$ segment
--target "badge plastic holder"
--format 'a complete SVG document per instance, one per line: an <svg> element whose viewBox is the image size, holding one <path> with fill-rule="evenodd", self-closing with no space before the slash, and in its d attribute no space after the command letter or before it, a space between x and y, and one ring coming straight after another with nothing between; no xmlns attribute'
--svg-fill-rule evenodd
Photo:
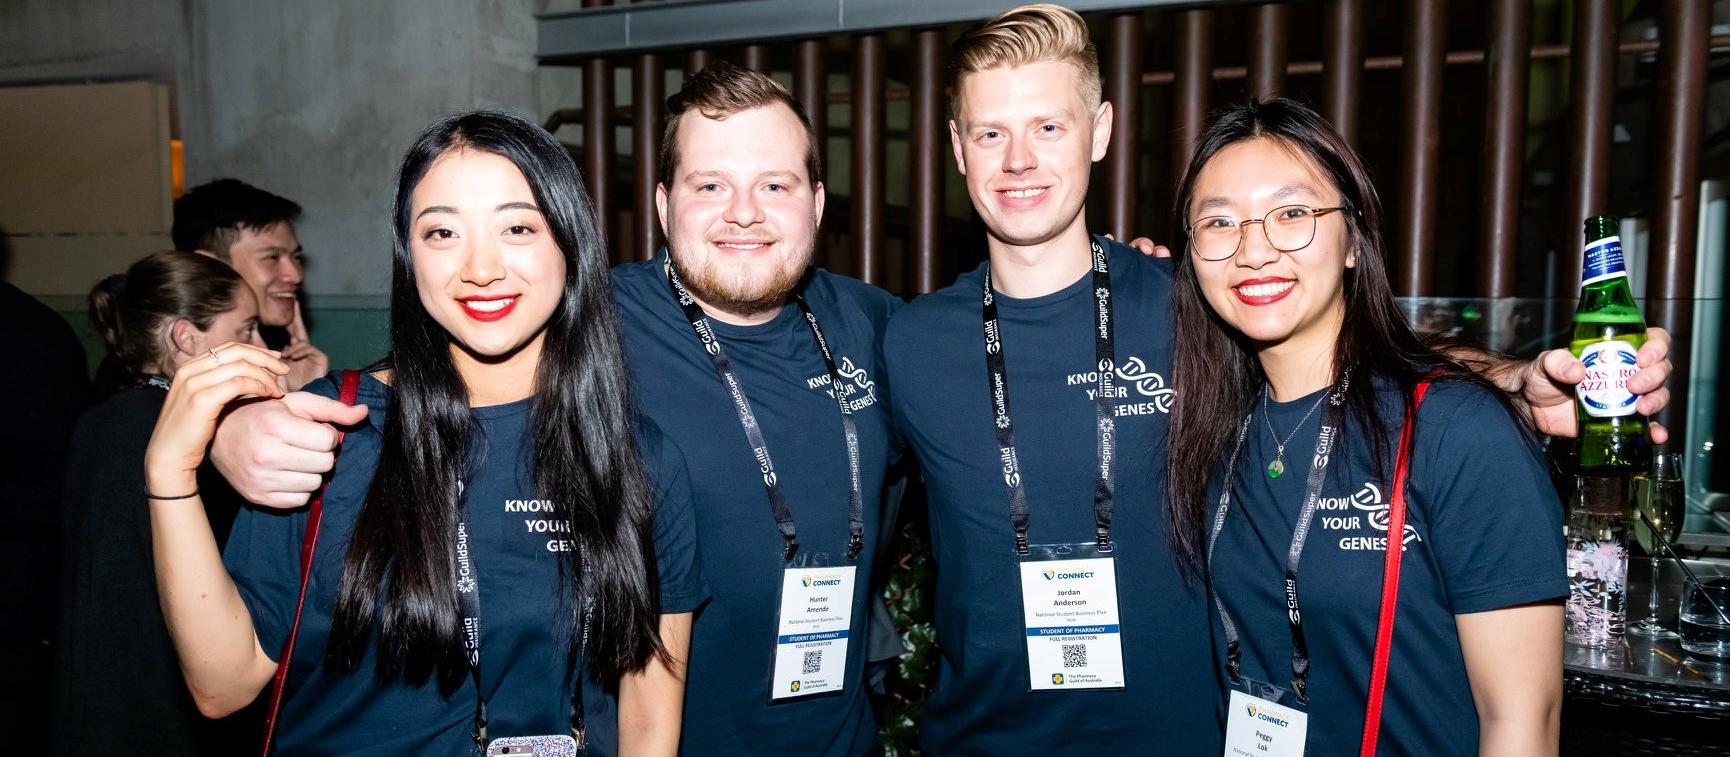
<svg viewBox="0 0 1730 757"><path fill-rule="evenodd" d="M849 560L835 560L829 552L798 552L782 565L774 623L775 634L771 647L771 666L767 697L769 704L779 704L841 694L845 687L851 648L854 601L859 586L856 566ZM802 606L814 610L827 609L840 615L839 619L812 630L790 628L783 622L791 589L801 593ZM817 594L828 586L846 590L846 596ZM793 659L798 659L798 673L783 674L783 665L794 665ZM814 608L808 606L818 599L827 599L831 604Z"/></svg>
<svg viewBox="0 0 1730 757"><path fill-rule="evenodd" d="M1030 544L1025 555L1018 555L1024 626L1027 638L1028 690L1033 692L1124 689L1125 683L1123 652L1115 569L1115 551L1110 543L1089 542L1069 544Z"/></svg>
<svg viewBox="0 0 1730 757"><path fill-rule="evenodd" d="M1309 714L1297 704L1298 698L1290 690L1252 679L1242 678L1235 682L1229 682L1224 757L1301 757L1305 753Z"/></svg>

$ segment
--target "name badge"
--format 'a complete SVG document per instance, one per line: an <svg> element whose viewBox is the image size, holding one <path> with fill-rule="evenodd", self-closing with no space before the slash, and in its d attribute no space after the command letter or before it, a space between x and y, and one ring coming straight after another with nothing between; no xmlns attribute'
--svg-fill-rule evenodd
<svg viewBox="0 0 1730 757"><path fill-rule="evenodd" d="M1122 688L1125 684L1114 558L1100 555L1096 544L1074 545L1032 545L1033 554L1021 561L1020 572L1031 691Z"/></svg>
<svg viewBox="0 0 1730 757"><path fill-rule="evenodd" d="M1307 734L1307 713L1234 689L1230 693L1228 720L1223 754L1227 757L1303 757Z"/></svg>
<svg viewBox="0 0 1730 757"><path fill-rule="evenodd" d="M835 567L789 567L784 569L770 697L772 701L839 692L843 689L847 664L856 571L856 566Z"/></svg>

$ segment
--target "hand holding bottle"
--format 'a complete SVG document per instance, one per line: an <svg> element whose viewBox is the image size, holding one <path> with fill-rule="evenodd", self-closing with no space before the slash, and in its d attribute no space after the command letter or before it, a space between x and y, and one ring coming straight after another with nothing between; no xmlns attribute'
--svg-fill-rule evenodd
<svg viewBox="0 0 1730 757"><path fill-rule="evenodd" d="M1566 347L1545 351L1529 362L1521 363L1514 375L1495 379L1504 389L1519 396L1529 408L1534 425L1539 432L1553 436L1573 438L1580 434L1577 407L1576 388L1586 376L1585 364ZM1661 327L1647 327L1644 341L1637 352L1637 371L1626 383L1627 389L1637 395L1636 413L1649 418L1667 406L1670 392L1666 385L1672 368L1669 356L1672 335ZM1664 444L1668 439L1667 429L1657 421L1647 420L1647 435L1653 444Z"/></svg>
<svg viewBox="0 0 1730 757"><path fill-rule="evenodd" d="M1499 371L1491 375L1504 390L1521 397L1538 432L1559 437L1581 437L1582 443L1582 471L1625 474L1646 468L1652 446L1668 442L1668 431L1658 422L1646 420L1668 404L1671 336L1665 329L1646 327L1631 290L1622 257L1615 216L1602 215L1586 220L1582 287L1570 348L1547 350L1517 370Z"/></svg>

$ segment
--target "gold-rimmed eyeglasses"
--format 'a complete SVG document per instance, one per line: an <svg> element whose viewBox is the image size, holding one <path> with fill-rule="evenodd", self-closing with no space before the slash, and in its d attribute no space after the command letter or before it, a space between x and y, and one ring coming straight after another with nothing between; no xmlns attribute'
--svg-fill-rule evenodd
<svg viewBox="0 0 1730 757"><path fill-rule="evenodd" d="M1249 224L1261 224L1263 234L1274 249L1284 253L1292 252L1305 248L1313 241L1318 218L1333 212L1349 210L1349 206L1317 208L1304 205L1286 205L1271 210L1261 219L1241 220L1231 215L1212 215L1194 220L1188 227L1192 254L1204 260L1221 261L1233 257L1241 247Z"/></svg>

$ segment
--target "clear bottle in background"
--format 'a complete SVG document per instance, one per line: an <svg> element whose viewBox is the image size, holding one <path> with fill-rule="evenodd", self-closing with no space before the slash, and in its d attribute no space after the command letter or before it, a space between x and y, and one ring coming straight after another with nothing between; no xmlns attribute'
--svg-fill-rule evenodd
<svg viewBox="0 0 1730 757"><path fill-rule="evenodd" d="M1565 636L1568 642L1585 647L1602 647L1621 642L1626 632L1626 588L1629 564L1627 544L1629 525L1626 515L1632 505L1629 476L1578 476L1564 529L1570 590L1565 613Z"/></svg>

